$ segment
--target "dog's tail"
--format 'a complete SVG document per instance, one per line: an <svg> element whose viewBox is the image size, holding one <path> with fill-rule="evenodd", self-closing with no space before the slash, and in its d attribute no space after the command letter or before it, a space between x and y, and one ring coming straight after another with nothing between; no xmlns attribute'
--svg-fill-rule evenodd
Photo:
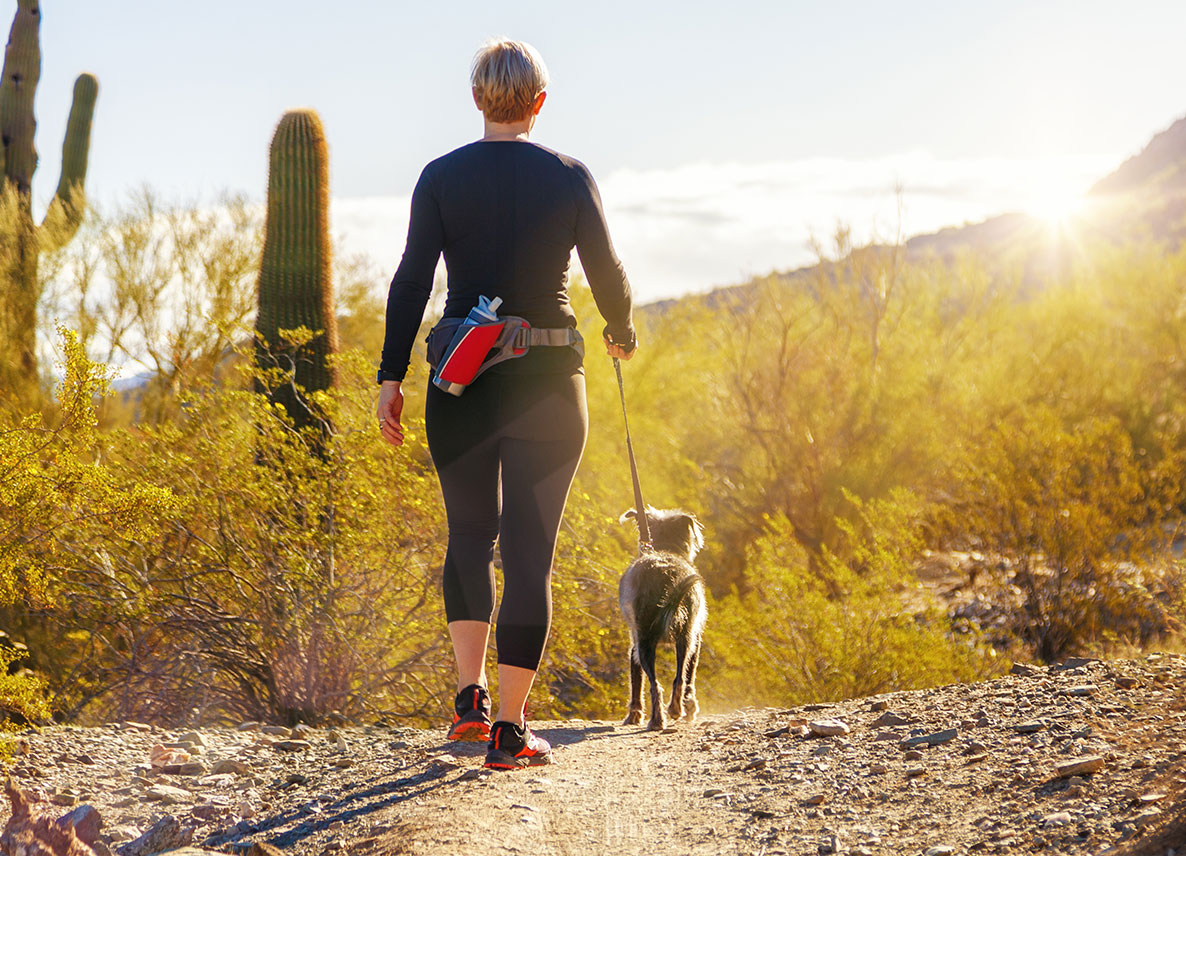
<svg viewBox="0 0 1186 970"><path fill-rule="evenodd" d="M677 583L659 605L649 627L649 637L656 642L661 639L668 631L676 614L686 595L699 584L703 581L698 573L692 572Z"/></svg>

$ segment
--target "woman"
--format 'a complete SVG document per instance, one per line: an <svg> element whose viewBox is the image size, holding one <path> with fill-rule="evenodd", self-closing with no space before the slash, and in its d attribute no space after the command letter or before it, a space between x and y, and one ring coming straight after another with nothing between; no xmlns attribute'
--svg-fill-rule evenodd
<svg viewBox="0 0 1186 970"><path fill-rule="evenodd" d="M551 571L560 521L588 432L580 345L559 339L489 368L456 397L428 383L425 432L443 492L449 531L443 578L446 616L459 672L451 740L488 740L486 765L499 770L551 763L550 745L533 734L525 721L525 704L541 660L551 621ZM523 317L536 330L564 331L577 325L566 291L570 251L575 246L601 315L609 322L602 335L609 355L628 361L635 351L630 286L610 241L596 185L583 164L528 140L546 97L547 71L538 53L528 45L503 39L488 42L476 55L470 76L474 101L484 118L484 137L429 163L413 192L407 244L389 292L377 414L382 435L393 447L403 443L401 386L429 295L438 258L443 252L449 279L443 319L464 318L481 296L502 298L501 315ZM484 666L495 602L493 551L498 540L505 582L495 635L499 672L499 709L493 724Z"/></svg>

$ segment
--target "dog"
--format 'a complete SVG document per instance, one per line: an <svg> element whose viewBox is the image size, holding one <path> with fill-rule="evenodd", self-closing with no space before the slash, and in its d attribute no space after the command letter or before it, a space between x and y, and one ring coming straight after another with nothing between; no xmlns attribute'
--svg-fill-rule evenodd
<svg viewBox="0 0 1186 970"><path fill-rule="evenodd" d="M674 721L684 716L693 721L699 709L694 685L703 632L707 619L706 583L693 566L695 556L704 546L703 528L692 514L677 510L658 510L648 507L646 511L653 549L641 549L619 582L619 605L631 634L630 661L630 701L624 725L641 724L643 711L641 684L644 671L649 681L651 712L648 729L661 731L666 725L661 688L655 674L656 651L660 641L674 643L676 667L671 700L666 712ZM621 524L638 516L632 507L620 517Z"/></svg>

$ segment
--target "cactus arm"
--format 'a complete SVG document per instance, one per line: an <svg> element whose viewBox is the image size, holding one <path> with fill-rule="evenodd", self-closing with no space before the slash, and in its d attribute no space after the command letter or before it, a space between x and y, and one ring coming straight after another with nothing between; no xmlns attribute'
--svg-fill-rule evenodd
<svg viewBox="0 0 1186 970"><path fill-rule="evenodd" d="M61 247L71 240L78 231L85 209L85 197L84 184L88 162L91 127L98 86L96 78L89 74L81 74L76 81L63 147L60 180L44 221L38 232L40 248L44 251L51 251Z"/></svg>
<svg viewBox="0 0 1186 970"><path fill-rule="evenodd" d="M4 57L3 76L0 80L0 138L4 151L4 180L15 187L22 196L29 197L33 175L37 165L37 155L34 145L36 123L33 108L34 97L40 74L39 30L41 15L37 0L19 0Z"/></svg>

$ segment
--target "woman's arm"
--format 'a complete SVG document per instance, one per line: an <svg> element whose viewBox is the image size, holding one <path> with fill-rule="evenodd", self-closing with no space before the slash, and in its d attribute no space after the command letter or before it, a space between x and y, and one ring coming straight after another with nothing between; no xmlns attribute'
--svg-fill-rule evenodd
<svg viewBox="0 0 1186 970"><path fill-rule="evenodd" d="M577 251L596 304L607 325L603 334L611 355L627 359L632 356L636 342L632 321L632 294L624 269L613 247L604 215L600 195L592 176L582 164L576 163L572 168L577 184L578 214L576 228Z"/></svg>

